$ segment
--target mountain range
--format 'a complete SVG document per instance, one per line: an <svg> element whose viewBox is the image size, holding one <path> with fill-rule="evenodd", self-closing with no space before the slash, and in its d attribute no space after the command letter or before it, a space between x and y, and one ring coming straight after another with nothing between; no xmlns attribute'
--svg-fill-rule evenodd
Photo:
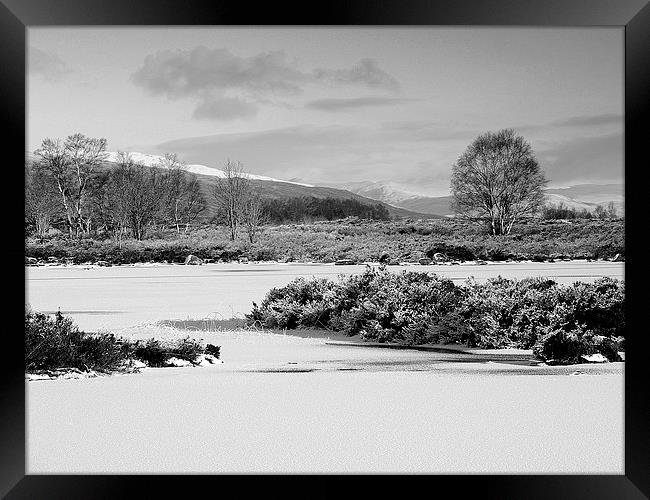
<svg viewBox="0 0 650 500"><path fill-rule="evenodd" d="M272 199L281 199L303 197L311 197L320 199L329 198L357 200L361 203L374 205L379 204L386 207L391 217L427 218L432 217L440 217L435 214L414 211L393 205L381 200L372 198L344 189L326 186L316 186L297 180L283 180L261 175L246 173L246 175L254 184L263 198ZM225 177L225 171L199 164L184 164L184 170L197 175L205 198L208 204L208 216L216 214L216 208L213 202L211 193L216 179ZM163 156L136 152L128 152L134 161L149 167L160 167ZM110 168L118 159L118 152L108 152L106 166Z"/></svg>
<svg viewBox="0 0 650 500"><path fill-rule="evenodd" d="M453 213L450 206L452 196L426 196L412 192L397 183L381 181L367 181L320 183L319 185L310 184L301 179L284 180L271 177L247 173L264 198L279 199L297 197L352 199L368 204L380 204L386 207L392 217L426 218L451 216ZM613 202L619 215L624 215L624 188L622 184L579 184L574 186L559 188L550 188L545 190L547 204L556 206L562 203L569 208L593 210L598 206ZM197 175L208 204L208 212L212 215L215 211L211 198L211 190L217 178L222 178L226 175L222 170L199 164L186 164L185 170ZM163 156L137 152L130 152L132 159L146 166L153 167L160 167ZM118 152L109 152L105 167L109 168L117 162ZM35 159L34 154L28 153L28 158Z"/></svg>
<svg viewBox="0 0 650 500"><path fill-rule="evenodd" d="M394 183L378 181L359 181L361 182L337 183L329 183L325 185L342 189L376 200L419 213L433 214L441 216L447 216L453 213L450 207L452 196L425 196L411 192ZM568 208L585 209L591 212L599 205L605 205L612 201L619 215L624 215L624 186L620 184L579 184L570 187L545 189L546 204L556 206L561 203Z"/></svg>

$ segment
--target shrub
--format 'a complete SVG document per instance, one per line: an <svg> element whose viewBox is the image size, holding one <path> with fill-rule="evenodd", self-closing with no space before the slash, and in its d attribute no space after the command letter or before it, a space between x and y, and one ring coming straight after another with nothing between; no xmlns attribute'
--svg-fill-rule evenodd
<svg viewBox="0 0 650 500"><path fill-rule="evenodd" d="M73 368L106 372L118 369L125 359L124 343L109 333L88 334L79 330L72 320L63 316L59 311L52 318L45 314L26 310L25 317L25 369L28 371L58 368Z"/></svg>
<svg viewBox="0 0 650 500"><path fill-rule="evenodd" d="M542 336L533 348L534 355L547 362L557 364L567 364L584 362L580 356L597 353L601 354L610 361L620 361L619 351L623 349L623 337L607 337L599 335L594 335L592 331L586 330L581 326L569 331L561 330L554 330Z"/></svg>
<svg viewBox="0 0 650 500"><path fill-rule="evenodd" d="M616 279L604 278L592 283L579 283L569 286L560 286L555 281L542 278L515 280L496 278L481 284L469 279L463 286L456 286L451 280L427 273L404 271L396 274L381 267L367 269L363 274L342 277L336 282L324 279L296 279L284 287L272 289L259 306L255 304L246 322L273 328L321 327L353 335L358 334L365 340L411 344L436 343L460 343L483 348L533 348L545 359L557 359L575 362L580 355L600 352L613 361L617 358L625 328L624 313L624 284Z"/></svg>
<svg viewBox="0 0 650 500"><path fill-rule="evenodd" d="M165 342L154 339L131 341L115 337L112 333L104 332L93 334L80 331L70 318L66 318L59 311L53 317L26 309L25 316L25 368L26 372L64 368L75 368L86 371L91 370L102 372L118 371L125 368L127 359L134 358L144 362L150 366L164 366L171 356L197 363L200 354L211 354L219 359L220 347L209 344L204 347L201 342L188 337Z"/></svg>
<svg viewBox="0 0 650 500"><path fill-rule="evenodd" d="M127 264L152 260L182 263L188 254L219 260L234 260L244 256L254 260L303 260L323 262L347 258L359 261L377 261L385 250L394 259L421 252L430 258L439 251L456 260L482 260L526 259L545 260L556 254L574 258L610 258L618 254L625 255L624 232L624 220L597 220L574 219L570 223L537 219L523 220L514 227L511 234L497 238L488 235L485 225L479 221L470 221L455 219L443 219L417 222L389 221L365 221L343 220L262 227L255 244L250 245L242 234L238 241L230 241L223 227L213 225L192 231L187 235L180 237L172 230L142 241L126 240L119 244L113 240L96 238L70 239L61 237L44 240L27 238L26 256L45 259L51 256L60 258L72 257L77 265L89 261L105 260L114 264Z"/></svg>
<svg viewBox="0 0 650 500"><path fill-rule="evenodd" d="M165 366L168 360L172 357L186 360L193 363L197 362L200 355L205 353L205 349L198 340L191 339L189 336L181 339L176 339L164 342L153 338L146 340L139 340L129 343L126 350L128 356L139 360L152 367L160 367Z"/></svg>

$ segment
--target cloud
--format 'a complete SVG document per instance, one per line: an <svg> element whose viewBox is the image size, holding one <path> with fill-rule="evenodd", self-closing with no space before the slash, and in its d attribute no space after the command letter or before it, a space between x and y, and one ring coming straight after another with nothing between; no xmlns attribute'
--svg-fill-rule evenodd
<svg viewBox="0 0 650 500"><path fill-rule="evenodd" d="M414 99L378 97L361 97L359 98L347 98L335 99L335 98L315 100L306 104L306 107L331 112L370 107L393 105L411 101Z"/></svg>
<svg viewBox="0 0 650 500"><path fill-rule="evenodd" d="M30 76L38 75L49 81L56 81L61 79L71 72L70 68L67 65L60 57L53 53L44 51L35 47L30 47L28 55L28 70Z"/></svg>
<svg viewBox="0 0 650 500"><path fill-rule="evenodd" d="M225 48L212 49L201 46L190 50L167 50L148 55L131 76L131 81L151 94L165 96L170 99L193 99L199 101L192 115L198 119L230 119L236 117L249 118L255 115L258 105L278 102L276 96L294 97L304 92L305 86L333 84L344 85L364 85L371 88L395 91L399 90L399 84L396 79L381 69L375 60L363 59L348 69L316 69L312 71L301 70L295 60L290 60L283 51L264 52L248 57L235 55Z"/></svg>
<svg viewBox="0 0 650 500"><path fill-rule="evenodd" d="M218 167L228 158L240 160L250 172L284 179L299 178L309 183L330 182L334 179L344 182L375 180L397 182L415 192L435 196L448 194L451 167L470 142L460 137L462 130L446 135L441 127L425 126L423 133L440 136L427 141L415 130L419 124L403 122L390 129L387 124L371 127L330 125L326 126L304 125L255 132L206 136L181 139L154 146L150 152L175 151L186 162ZM587 137L581 136L568 140L562 136L554 139L531 139L531 144L541 166L553 185L621 182L623 175L623 142L621 133Z"/></svg>
<svg viewBox="0 0 650 500"><path fill-rule="evenodd" d="M614 124L619 125L623 125L623 116L618 114L602 114L598 115L588 115L571 117L565 120L555 122L551 125L572 127L575 126L581 127L584 126L593 126Z"/></svg>
<svg viewBox="0 0 650 500"><path fill-rule="evenodd" d="M383 89L395 92L400 91L400 84L394 77L380 68L376 60L367 58L364 58L354 65L349 69L338 69L334 70L326 69L316 69L313 73L317 79L339 84L363 84L371 88Z"/></svg>
<svg viewBox="0 0 650 500"><path fill-rule="evenodd" d="M233 54L225 48L215 49L200 46L191 50L161 51L146 57L143 64L132 76L132 81L154 94L161 94L173 98L192 96L209 91L222 91L240 89L257 92L266 92L286 94L299 94L302 90L300 86L307 78L305 74L296 69L295 64L287 60L285 53L278 51L258 54L250 57L241 57Z"/></svg>
<svg viewBox="0 0 650 500"><path fill-rule="evenodd" d="M256 105L242 100L238 98L219 98L215 99L207 99L202 101L195 109L192 116L197 119L210 119L227 121L239 118L249 118L256 115L258 109Z"/></svg>
<svg viewBox="0 0 650 500"><path fill-rule="evenodd" d="M615 133L591 137L582 137L545 146L536 148L538 160L550 179L555 184L564 184L568 185L583 182L601 183L616 180L620 182L624 172L623 153L623 137L621 133Z"/></svg>
<svg viewBox="0 0 650 500"><path fill-rule="evenodd" d="M325 126L299 125L296 126L249 133L221 134L175 140L145 149L151 152L174 151L185 161L219 168L227 158L240 160L249 172L283 179L300 178L309 183L339 179L346 181L373 179L399 181L405 178L416 179L425 174L433 176L433 172L447 172L457 155L457 148L444 143L419 141L409 133L373 127L331 125ZM415 181L411 187L420 191L443 194L448 190L448 181L438 181L426 185Z"/></svg>
<svg viewBox="0 0 650 500"><path fill-rule="evenodd" d="M600 114L596 115L583 115L575 116L560 120L558 120L544 124L531 124L514 127L515 130L524 133L546 131L550 131L559 127L566 128L581 128L585 130L597 127L611 125L622 127L624 119L622 115L618 114Z"/></svg>

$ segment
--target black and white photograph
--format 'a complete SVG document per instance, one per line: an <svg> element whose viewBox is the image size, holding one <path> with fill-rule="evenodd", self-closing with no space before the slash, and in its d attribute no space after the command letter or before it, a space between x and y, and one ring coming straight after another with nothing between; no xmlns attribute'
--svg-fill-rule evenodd
<svg viewBox="0 0 650 500"><path fill-rule="evenodd" d="M625 29L619 26L31 26L26 30L25 257L25 474L227 474L363 473L623 475L625 471L626 246L625 159Z"/></svg>

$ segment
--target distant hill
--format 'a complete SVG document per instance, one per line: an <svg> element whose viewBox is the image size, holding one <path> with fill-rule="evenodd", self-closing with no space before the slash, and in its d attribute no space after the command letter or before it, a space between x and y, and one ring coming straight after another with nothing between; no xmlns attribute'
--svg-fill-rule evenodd
<svg viewBox="0 0 650 500"><path fill-rule="evenodd" d="M385 202L360 195L347 190L328 187L316 186L292 180L288 181L265 176L246 173L252 182L259 190L261 197L271 199L284 199L300 197L312 197L320 199L331 198L347 200L352 199L364 204L371 205L379 204L386 207L391 217L396 218L427 218L432 216L426 213L422 213L391 205ZM221 170L203 165L191 164L185 166L185 170L196 174L200 182L202 191L208 204L207 217L211 217L216 214L216 209L211 192L217 179L225 177L225 173ZM159 167L162 156L135 152L130 152L131 157L136 161L150 167ZM117 159L117 153L111 152L104 168L111 168Z"/></svg>
<svg viewBox="0 0 650 500"><path fill-rule="evenodd" d="M355 193L377 200L389 203L414 212L443 216L453 215L450 204L452 196L431 197L418 195L396 187L394 183L375 181L361 181L363 182L340 183L336 185ZM545 189L547 204L558 205L562 202L567 208L585 209L591 212L599 205L605 205L612 200L619 216L624 214L624 192L622 184L583 184L564 188Z"/></svg>

